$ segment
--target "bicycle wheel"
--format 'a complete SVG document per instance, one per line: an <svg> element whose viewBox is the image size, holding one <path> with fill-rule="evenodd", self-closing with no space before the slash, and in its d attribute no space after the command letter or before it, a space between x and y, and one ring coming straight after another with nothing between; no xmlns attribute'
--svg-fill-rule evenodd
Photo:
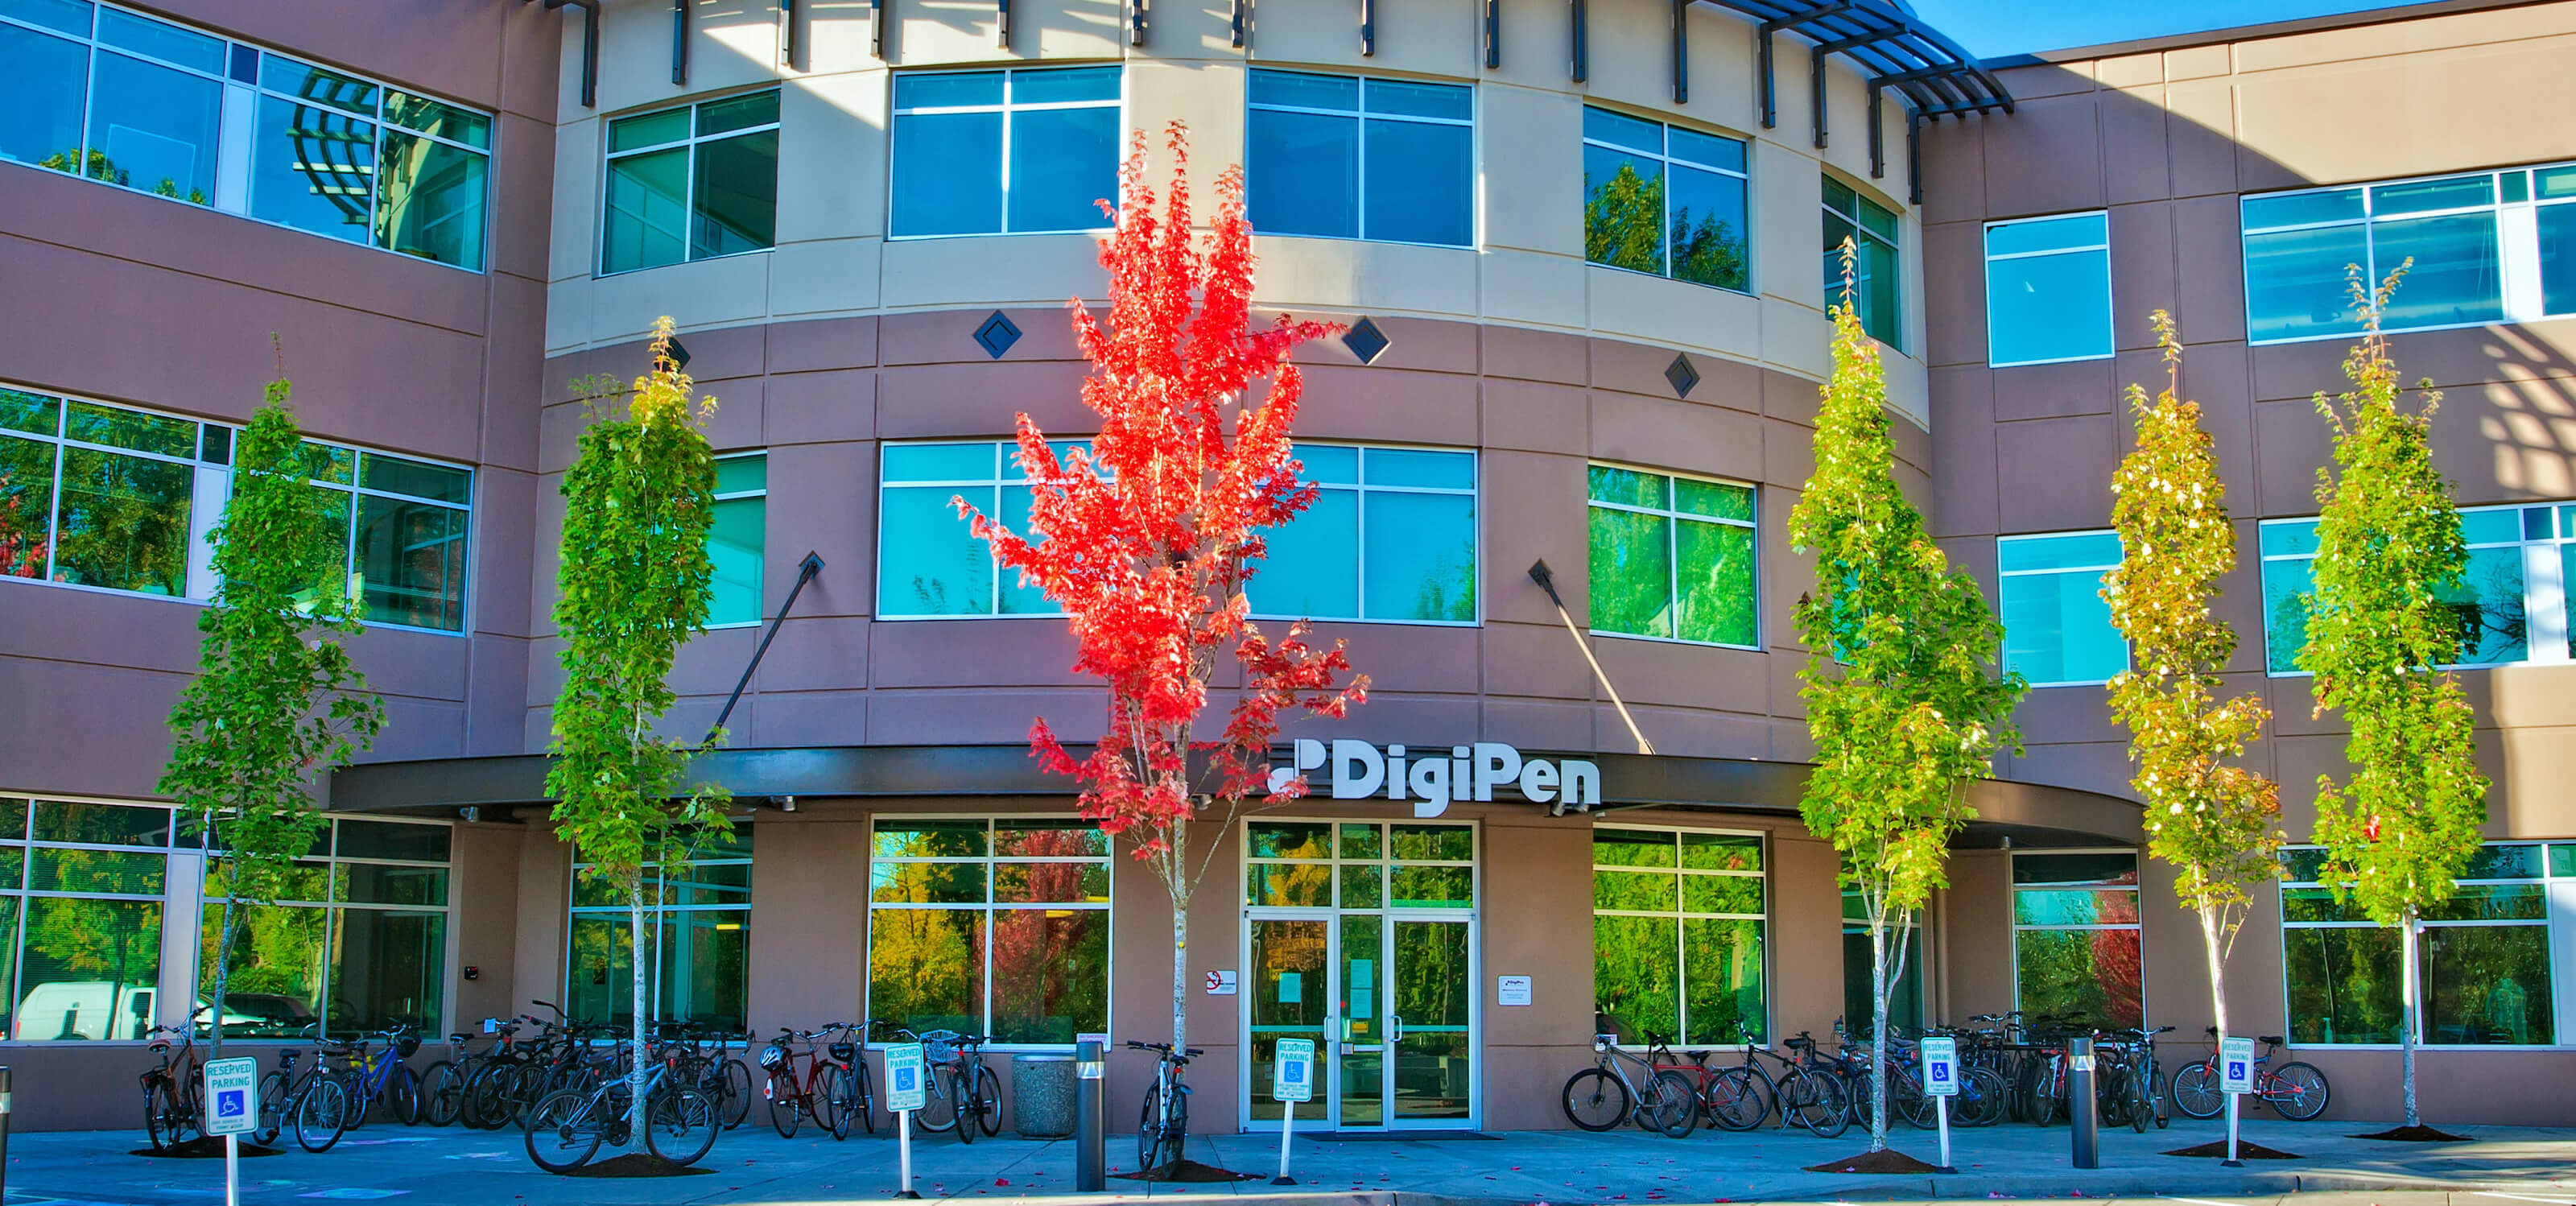
<svg viewBox="0 0 2576 1206"><path fill-rule="evenodd" d="M444 1127L457 1121L462 1105L464 1079L457 1064L451 1061L442 1060L432 1063L421 1075L419 1119L426 1125Z"/></svg>
<svg viewBox="0 0 2576 1206"><path fill-rule="evenodd" d="M2312 1065L2295 1061L2283 1064L2270 1078L2261 1095L2284 1118L2295 1121L2309 1121L2322 1114L2328 1103L2331 1089L2324 1074Z"/></svg>
<svg viewBox="0 0 2576 1206"><path fill-rule="evenodd" d="M684 1166L694 1164L709 1152L722 1125L720 1105L696 1088L656 1093L648 1103L645 1143L650 1153Z"/></svg>
<svg viewBox="0 0 2576 1206"><path fill-rule="evenodd" d="M2148 1129L2154 1112L2151 1095L2133 1066L2123 1076L2124 1109L2129 1123L2134 1132L2143 1133Z"/></svg>
<svg viewBox="0 0 2576 1206"><path fill-rule="evenodd" d="M741 1125L748 1115L753 1095L749 1068L741 1060L728 1058L721 1064L721 1076L723 1091L724 1126L729 1130Z"/></svg>
<svg viewBox="0 0 2576 1206"><path fill-rule="evenodd" d="M1890 1079L1889 1093L1895 1108L1895 1115L1916 1129L1932 1129L1936 1123L1934 1105L1910 1066L1894 1071Z"/></svg>
<svg viewBox="0 0 2576 1206"><path fill-rule="evenodd" d="M1961 1126L1982 1127L1996 1124L2004 1118L2008 1106L2005 1082L2000 1074L1989 1068L1970 1068L1962 1081L1956 1114Z"/></svg>
<svg viewBox="0 0 2576 1206"><path fill-rule="evenodd" d="M952 1071L950 1081L953 1093L954 1125L961 1143L971 1144L980 1128L980 1103L975 1095L977 1086L972 1072L981 1065L969 1063Z"/></svg>
<svg viewBox="0 0 2576 1206"><path fill-rule="evenodd" d="M791 1069L773 1074L765 1091L770 1119L781 1138L792 1138L802 1123L802 1095L798 1090Z"/></svg>
<svg viewBox="0 0 2576 1206"><path fill-rule="evenodd" d="M549 1173L562 1174L588 1163L603 1141L601 1121L595 1114L592 1096L565 1089L542 1098L527 1114L524 1143L533 1162Z"/></svg>
<svg viewBox="0 0 2576 1206"><path fill-rule="evenodd" d="M1639 1117L1639 1127L1677 1139L1686 1137L1696 1126L1698 1111L1697 1096L1687 1079L1677 1071L1658 1071L1647 1087L1647 1102Z"/></svg>
<svg viewBox="0 0 2576 1206"><path fill-rule="evenodd" d="M1841 1135L1851 1124L1855 1115L1841 1077L1834 1074L1801 1074L1802 1087L1799 1091L1800 1113L1795 1121L1818 1137L1831 1138Z"/></svg>
<svg viewBox="0 0 2576 1206"><path fill-rule="evenodd" d="M998 1136L1003 1110L998 1095L998 1076L979 1061L971 1065L974 1091L970 1099L973 1103L977 1122L986 1137Z"/></svg>
<svg viewBox="0 0 2576 1206"><path fill-rule="evenodd" d="M916 1128L931 1133L943 1132L957 1125L960 1115L958 1103L948 1095L948 1079L938 1075L936 1069L924 1069L924 1105L913 1113L913 1122Z"/></svg>
<svg viewBox="0 0 2576 1206"><path fill-rule="evenodd" d="M2171 1091L2174 1107L2188 1117L2201 1120L2215 1117L2224 1110L2225 1100L2214 1063L2205 1060L2187 1065L2177 1070L2174 1076Z"/></svg>
<svg viewBox="0 0 2576 1206"><path fill-rule="evenodd" d="M1562 1095L1562 1107L1568 1120L1579 1129L1590 1132L1606 1132L1620 1125L1629 1115L1632 1102L1630 1092L1625 1083L1598 1066L1577 1071L1566 1083Z"/></svg>
<svg viewBox="0 0 2576 1206"><path fill-rule="evenodd" d="M346 1088L337 1076L317 1073L308 1082L294 1111L293 1127L299 1146L311 1153L325 1152L334 1146L347 1128L347 1116L351 1109Z"/></svg>
<svg viewBox="0 0 2576 1206"><path fill-rule="evenodd" d="M858 1075L853 1069L836 1066L832 1075L829 1109L833 1134L836 1140L846 1139L856 1121L857 1106L855 1100Z"/></svg>
<svg viewBox="0 0 2576 1206"><path fill-rule="evenodd" d="M157 1075L145 1088L144 1099L145 1126L152 1151L160 1151L176 1146L182 1140L179 1107L169 1081Z"/></svg>
<svg viewBox="0 0 2576 1206"><path fill-rule="evenodd" d="M283 1070L272 1070L261 1078L258 1090L259 1113L255 1128L248 1137L249 1142L258 1146L270 1146L280 1137L286 1122L286 1105L292 1086Z"/></svg>
<svg viewBox="0 0 2576 1206"><path fill-rule="evenodd" d="M1708 1083L1702 1094L1702 1106L1714 1128L1737 1132L1748 1131L1760 1125L1772 1108L1766 1083L1748 1068L1740 1066L1722 1071Z"/></svg>
<svg viewBox="0 0 2576 1206"><path fill-rule="evenodd" d="M422 1114L419 1077L408 1065L396 1064L386 1081L385 1092L389 1109L394 1119L406 1126L416 1126L421 1122Z"/></svg>
<svg viewBox="0 0 2576 1206"><path fill-rule="evenodd" d="M844 1078L849 1090L847 1097L848 1107L868 1133L874 1134L877 1130L874 1113L875 1104L872 1075L863 1053L854 1063L851 1076Z"/></svg>
<svg viewBox="0 0 2576 1206"><path fill-rule="evenodd" d="M1160 1104L1161 1086L1159 1081L1147 1089L1137 1135L1138 1172L1149 1172L1162 1166L1162 1160L1160 1156L1163 1132Z"/></svg>
<svg viewBox="0 0 2576 1206"><path fill-rule="evenodd" d="M809 1086L807 1103L818 1129L831 1133L837 1141L847 1135L847 1122L839 1118L837 1111L842 1071L838 1065L824 1062L816 1066L814 1083Z"/></svg>

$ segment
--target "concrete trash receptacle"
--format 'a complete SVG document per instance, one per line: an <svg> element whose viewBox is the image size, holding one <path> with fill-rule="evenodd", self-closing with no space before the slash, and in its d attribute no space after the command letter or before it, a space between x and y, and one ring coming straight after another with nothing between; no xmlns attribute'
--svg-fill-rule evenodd
<svg viewBox="0 0 2576 1206"><path fill-rule="evenodd" d="M1012 1115L1016 1132L1023 1138L1056 1139L1072 1136L1076 1123L1076 1069L1071 1055L1017 1055L1013 1057Z"/></svg>

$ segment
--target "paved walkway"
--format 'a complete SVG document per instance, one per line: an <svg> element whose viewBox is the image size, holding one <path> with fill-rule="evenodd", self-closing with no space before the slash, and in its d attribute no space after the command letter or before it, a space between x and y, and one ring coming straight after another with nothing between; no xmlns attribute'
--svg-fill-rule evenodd
<svg viewBox="0 0 2576 1206"><path fill-rule="evenodd" d="M1802 1133L1698 1134L1679 1142L1641 1133L1520 1132L1489 1139L1297 1139L1294 1188L1274 1188L1276 1137L1231 1135L1192 1142L1192 1158L1263 1176L1231 1185L1146 1185L1112 1177L1109 1195L1073 1195L1070 1144L1002 1139L966 1145L938 1136L915 1144L919 1191L927 1198L1011 1206L1106 1206L1123 1199L1237 1197L1271 1206L1641 1206L1651 1203L2109 1197L2263 1202L2302 1191L2298 1206L2576 1206L2576 1132L2484 1127L2453 1128L2478 1142L2435 1145L2384 1144L2347 1137L2376 1124L2249 1122L2246 1137L2308 1158L2223 1169L2214 1161L2157 1154L2223 1136L2216 1125L2181 1123L2164 1132L2105 1131L2100 1169L2072 1169L2067 1129L2018 1126L1955 1132L1957 1175L1884 1177L1807 1173L1802 1167L1861 1152L1864 1134L1823 1141ZM749 1125L722 1136L699 1176L652 1180L563 1179L540 1173L528 1162L518 1134L400 1128L374 1123L322 1156L300 1152L242 1162L245 1204L303 1206L322 1200L382 1200L401 1206L514 1206L518 1203L660 1204L882 1201L895 1189L896 1144L881 1136L838 1143L809 1131L790 1141ZM221 1199L222 1161L135 1158L138 1132L74 1132L13 1135L7 1169L6 1206L201 1206ZM1893 1137L1899 1149L1928 1160L1938 1156L1933 1135L1903 1129ZM1111 1167L1132 1163L1133 1143L1111 1140Z"/></svg>

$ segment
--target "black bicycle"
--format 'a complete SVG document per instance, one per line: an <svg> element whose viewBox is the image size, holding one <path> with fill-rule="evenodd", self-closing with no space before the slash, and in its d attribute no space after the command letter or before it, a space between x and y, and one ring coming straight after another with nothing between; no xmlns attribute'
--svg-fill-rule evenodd
<svg viewBox="0 0 2576 1206"><path fill-rule="evenodd" d="M1147 1090L1137 1137L1139 1172L1149 1172L1182 1159L1187 1131L1188 1100L1191 1091L1184 1081L1185 1069L1191 1058L1205 1053L1201 1049L1185 1048L1177 1053L1170 1044L1148 1043L1130 1040L1125 1043L1126 1048L1155 1053L1158 1057L1154 1083Z"/></svg>

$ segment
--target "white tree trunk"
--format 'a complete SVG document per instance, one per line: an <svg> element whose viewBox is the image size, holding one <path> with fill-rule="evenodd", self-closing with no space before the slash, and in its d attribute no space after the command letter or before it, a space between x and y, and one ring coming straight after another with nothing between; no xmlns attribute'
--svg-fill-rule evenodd
<svg viewBox="0 0 2576 1206"><path fill-rule="evenodd" d="M223 1057L224 1027L223 1023L229 972L229 953L235 934L237 897L230 892L229 885L223 912L219 942L214 954L216 962L211 1004L211 1058L219 1059Z"/></svg>
<svg viewBox="0 0 2576 1206"><path fill-rule="evenodd" d="M1874 917L1871 931L1873 983L1873 1027L1870 1047L1871 1113L1871 1130L1869 1152L1886 1150L1889 1112L1886 1060L1890 1006L1889 966L1885 934L1885 917Z"/></svg>
<svg viewBox="0 0 2576 1206"><path fill-rule="evenodd" d="M2217 907L2205 904L2198 908L2212 995L2213 1019L2219 1041L2223 1041L2230 1033L2223 974L2224 954L2220 931L2221 918Z"/></svg>
<svg viewBox="0 0 2576 1206"><path fill-rule="evenodd" d="M644 899L642 877L639 872L631 892L630 921L633 1062L630 1073L629 1150L644 1150L646 1113L645 1092L649 1055L646 1039L648 1002Z"/></svg>
<svg viewBox="0 0 2576 1206"><path fill-rule="evenodd" d="M2404 1125L2411 1127L2420 1125L2417 1094L2416 1061L2420 984L2418 977L2419 918L2411 907L2402 918L2402 939L2401 943L2403 1020L2401 1037Z"/></svg>

